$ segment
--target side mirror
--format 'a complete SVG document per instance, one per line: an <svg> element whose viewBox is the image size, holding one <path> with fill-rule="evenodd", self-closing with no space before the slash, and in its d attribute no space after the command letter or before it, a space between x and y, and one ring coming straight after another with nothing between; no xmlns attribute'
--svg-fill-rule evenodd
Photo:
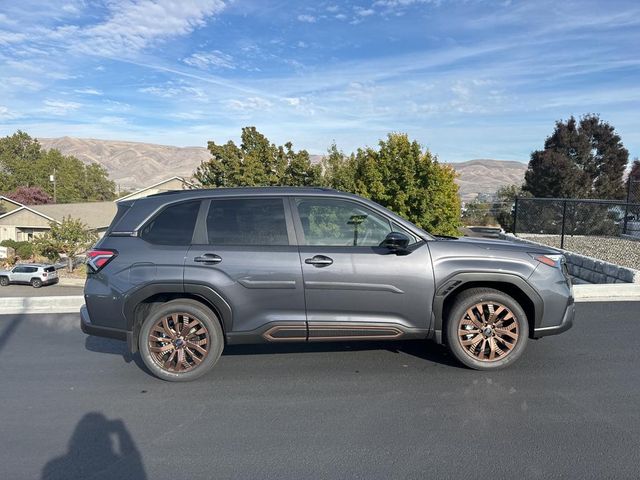
<svg viewBox="0 0 640 480"><path fill-rule="evenodd" d="M390 232L382 242L379 246L387 248L392 251L397 252L401 252L406 251L408 246L410 242L410 238L406 234L398 232Z"/></svg>

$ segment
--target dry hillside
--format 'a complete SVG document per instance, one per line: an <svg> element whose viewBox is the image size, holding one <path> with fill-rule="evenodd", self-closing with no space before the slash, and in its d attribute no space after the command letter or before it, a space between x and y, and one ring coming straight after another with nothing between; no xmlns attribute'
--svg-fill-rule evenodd
<svg viewBox="0 0 640 480"><path fill-rule="evenodd" d="M138 188L152 184L171 176L177 175L189 178L200 163L209 158L208 150L203 147L180 147L112 140L85 139L69 137L59 138L39 138L40 142L45 149L55 148L67 155L73 155L86 163L97 162L106 168L110 176L123 190ZM522 183L527 164L514 161L505 161L482 159L450 164L461 174L458 180L462 200L471 200L479 193L494 193L499 186ZM319 155L311 155L312 162L318 162L323 158Z"/></svg>

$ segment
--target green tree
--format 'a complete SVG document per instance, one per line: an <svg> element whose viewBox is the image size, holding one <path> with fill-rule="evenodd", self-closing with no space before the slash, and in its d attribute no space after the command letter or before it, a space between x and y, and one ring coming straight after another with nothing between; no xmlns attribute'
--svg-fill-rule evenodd
<svg viewBox="0 0 640 480"><path fill-rule="evenodd" d="M620 138L615 132L614 127L603 121L596 115L585 115L578 121L572 116L566 122L560 121L556 122L555 130L545 141L544 149L532 153L525 179L524 190L536 197L620 199L625 195L623 176L628 160L628 152L624 147Z"/></svg>
<svg viewBox="0 0 640 480"><path fill-rule="evenodd" d="M80 160L72 156L64 156L57 149L42 150L38 141L21 131L14 134L0 139L0 191L12 191L20 187L38 187L50 196L54 197L54 187L49 178L55 171L56 183L55 194L57 203L110 200L114 198L115 183L109 180L107 172L102 166L95 164L84 165Z"/></svg>
<svg viewBox="0 0 640 480"><path fill-rule="evenodd" d="M434 234L457 235L460 224L460 203L457 186L455 182L456 174L452 167L440 163L428 150L423 150L418 142L410 140L406 134L392 133L386 139L379 142L378 149L368 148L358 150L355 155L346 156L333 145L329 150L329 154L324 163L325 167L324 184L333 188L349 191L371 199Z"/></svg>
<svg viewBox="0 0 640 480"><path fill-rule="evenodd" d="M270 141L254 127L246 127L242 129L241 142L239 146L230 141L223 145L218 145L211 140L208 144L208 148L212 156L210 160L203 162L194 173L194 178L204 187L266 186L274 186L279 185L302 186L319 185L321 181L321 166L312 165L309 158L309 154L305 150L295 151L290 141L283 146L277 146Z"/></svg>
<svg viewBox="0 0 640 480"><path fill-rule="evenodd" d="M462 220L466 226L480 226L495 225L496 221L495 217L493 215L491 203L477 199L465 204L462 214Z"/></svg>
<svg viewBox="0 0 640 480"><path fill-rule="evenodd" d="M69 217L63 219L61 223L53 222L50 223L50 231L41 237L37 237L34 241L38 253L50 257L52 254L65 255L67 259L67 267L69 272L73 272L73 260L80 254L85 252L97 240L97 236L94 231L90 230L82 221Z"/></svg>
<svg viewBox="0 0 640 480"><path fill-rule="evenodd" d="M528 197L532 196L529 192L523 191L521 186L515 185L507 185L499 188L496 193L494 201L491 208L492 214L503 229L507 232L512 232L514 220L514 209L516 197Z"/></svg>

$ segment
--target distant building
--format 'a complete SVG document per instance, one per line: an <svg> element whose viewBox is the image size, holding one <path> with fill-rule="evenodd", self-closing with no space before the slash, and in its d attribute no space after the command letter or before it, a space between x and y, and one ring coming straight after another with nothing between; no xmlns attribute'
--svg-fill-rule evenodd
<svg viewBox="0 0 640 480"><path fill-rule="evenodd" d="M178 176L174 176L150 186L144 188L119 198L114 201L119 202L125 200L131 200L146 197L151 195L168 191L181 190L186 190L194 188L194 185L183 178Z"/></svg>
<svg viewBox="0 0 640 480"><path fill-rule="evenodd" d="M173 177L166 180L132 193L115 201L35 205L27 206L0 195L0 240L28 241L49 231L51 222L61 222L66 216L78 219L100 235L104 233L113 219L117 210L117 202L124 200L132 200L167 191L193 188L192 184L180 177Z"/></svg>

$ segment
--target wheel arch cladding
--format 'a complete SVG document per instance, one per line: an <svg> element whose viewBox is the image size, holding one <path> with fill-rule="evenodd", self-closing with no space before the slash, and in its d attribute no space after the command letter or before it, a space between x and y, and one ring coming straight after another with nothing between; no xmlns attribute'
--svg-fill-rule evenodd
<svg viewBox="0 0 640 480"><path fill-rule="evenodd" d="M442 336L445 329L445 323L452 306L459 294L471 288L491 288L502 292L510 296L521 305L527 316L529 327L528 337L532 338L535 327L540 324L543 313L543 304L542 300L535 290L522 278L514 275L506 274L487 274L468 273L453 276L442 284L437 290L434 300L435 326L436 340L440 343L444 342Z"/></svg>
<svg viewBox="0 0 640 480"><path fill-rule="evenodd" d="M226 333L231 330L231 310L228 304L219 294L209 287L197 285L185 285L184 291L180 288L174 288L170 285L150 285L137 291L125 302L125 315L127 319L127 328L131 333L131 340L128 348L133 352L137 351L137 340L142 322L152 310L155 304L162 304L172 300L182 299L195 301L212 311L219 321L226 341Z"/></svg>

